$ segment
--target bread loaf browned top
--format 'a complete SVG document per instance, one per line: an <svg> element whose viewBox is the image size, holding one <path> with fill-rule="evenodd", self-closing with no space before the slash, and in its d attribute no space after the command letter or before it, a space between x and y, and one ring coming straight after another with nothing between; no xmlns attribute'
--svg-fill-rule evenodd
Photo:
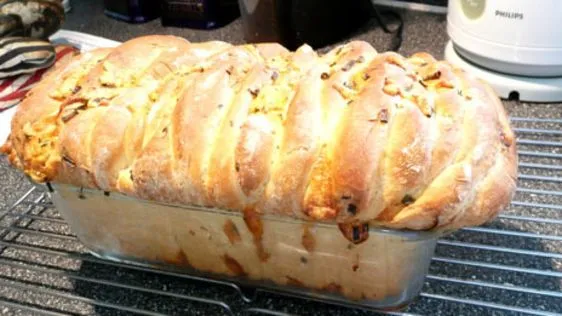
<svg viewBox="0 0 562 316"><path fill-rule="evenodd" d="M11 162L39 182L49 181L124 193L144 199L259 213L280 214L307 219L346 223L369 223L386 227L422 230L478 225L492 218L509 203L515 190L517 167L515 139L502 104L490 88L462 71L422 53L406 58L394 53L377 53L368 43L356 41L338 47L321 56L306 45L292 53L276 44L234 46L223 42L192 43L173 36L147 36L128 41L116 48L99 49L81 54L55 70L28 94L12 120L12 132L4 148Z"/></svg>

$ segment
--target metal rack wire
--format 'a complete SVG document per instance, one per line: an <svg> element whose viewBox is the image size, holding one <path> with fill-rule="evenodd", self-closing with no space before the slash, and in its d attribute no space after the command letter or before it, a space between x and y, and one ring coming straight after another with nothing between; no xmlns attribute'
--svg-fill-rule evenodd
<svg viewBox="0 0 562 316"><path fill-rule="evenodd" d="M41 190L33 188L0 213L0 307L0 312L17 311L21 314L68 315L83 314L118 315L181 315L190 314L213 315L248 315L335 314L373 315L372 311L358 310L351 306L338 306L265 290L244 288L234 283L187 275L174 271L162 271L151 267L105 261L90 255L71 232ZM511 119L519 136L520 180L516 196L511 206L494 221L481 227L466 228L440 240L423 291L418 300L404 311L389 313L399 315L421 315L478 313L483 315L500 314L562 315L562 119L516 118Z"/></svg>

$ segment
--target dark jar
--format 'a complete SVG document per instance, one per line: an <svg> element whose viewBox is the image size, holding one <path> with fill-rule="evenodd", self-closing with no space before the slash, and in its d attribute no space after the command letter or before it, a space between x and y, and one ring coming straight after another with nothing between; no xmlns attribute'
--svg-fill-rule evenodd
<svg viewBox="0 0 562 316"><path fill-rule="evenodd" d="M163 26L170 26L185 27L199 29L214 29L228 24L240 16L239 8L236 0L162 0L162 12L161 21Z"/></svg>
<svg viewBox="0 0 562 316"><path fill-rule="evenodd" d="M143 23L158 18L160 15L160 2L152 0L104 0L104 14L112 18L131 23Z"/></svg>
<svg viewBox="0 0 562 316"><path fill-rule="evenodd" d="M345 38L356 31L370 19L372 4L369 0L354 0L350 1L332 0L239 0L240 11L242 16L245 40L250 43L267 42L278 42L290 49L295 49L305 43L315 48L320 48Z"/></svg>

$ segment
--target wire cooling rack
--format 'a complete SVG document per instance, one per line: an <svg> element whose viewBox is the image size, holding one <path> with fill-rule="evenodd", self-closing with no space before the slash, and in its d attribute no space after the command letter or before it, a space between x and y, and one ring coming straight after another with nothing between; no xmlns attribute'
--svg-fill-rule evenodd
<svg viewBox="0 0 562 316"><path fill-rule="evenodd" d="M376 313L347 306L337 306L264 290L243 288L233 283L129 264L111 262L91 256L72 233L47 198L38 188L29 190L0 215L0 313L26 315L34 314L57 315L135 315L326 315L371 315ZM562 315L562 119L511 118L518 136L520 164L519 184L516 196L510 207L493 222L483 226L463 229L439 241L423 291L418 300L403 311L392 313L400 315L466 315L470 314L491 315Z"/></svg>

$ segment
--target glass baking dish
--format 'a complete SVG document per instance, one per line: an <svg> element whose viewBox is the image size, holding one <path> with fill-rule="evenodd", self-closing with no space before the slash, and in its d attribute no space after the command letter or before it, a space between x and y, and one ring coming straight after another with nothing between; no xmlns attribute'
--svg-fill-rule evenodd
<svg viewBox="0 0 562 316"><path fill-rule="evenodd" d="M337 225L305 221L279 216L264 216L250 221L240 213L207 208L170 205L136 199L125 195L58 184L50 184L50 196L56 207L78 237L94 255L110 260L146 264L164 269L172 267L190 274L195 273L257 287L263 287L336 303L388 310L399 309L409 304L421 291L439 234L427 232L407 232L370 228L368 238L360 243L354 243L345 238Z"/></svg>

